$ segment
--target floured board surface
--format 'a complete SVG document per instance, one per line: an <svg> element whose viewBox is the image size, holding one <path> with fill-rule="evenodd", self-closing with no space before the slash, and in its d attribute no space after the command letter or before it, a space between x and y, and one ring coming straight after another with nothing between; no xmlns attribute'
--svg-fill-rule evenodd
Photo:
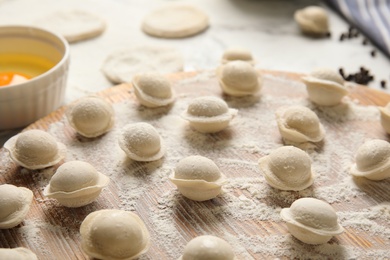
<svg viewBox="0 0 390 260"><path fill-rule="evenodd" d="M375 138L389 140L380 123L380 117L377 105L382 106L390 101L388 94L362 87L352 87L350 96L339 106L330 108L320 108L308 101L305 87L299 80L299 75L290 73L263 71L263 87L258 97L233 98L223 95L213 71L173 74L171 78L177 95L175 104L165 108L149 109L139 105L132 91L131 85L122 84L97 94L113 103L116 115L116 123L113 130L99 138L87 139L76 134L63 115L64 107L31 125L27 129L44 129L68 147L66 161L80 160L89 162L99 171L110 177L111 182L94 203L80 208L64 208L54 200L43 197L42 191L59 165L39 171L26 170L14 164L4 149L0 150L0 183L7 183L30 188L34 194L32 206L25 220L17 227L0 231L0 247L12 247L23 246L29 248L37 254L40 259L89 259L80 249L79 227L84 218L93 211L112 208L133 211L143 219L151 234L151 248L141 259L177 259L181 254L186 243L197 235L210 234L218 236L230 243L239 259L309 258L349 259L353 258L378 259L390 257L390 179L378 182L352 178L348 172L357 149L365 140ZM268 186L258 166L258 160L275 149L284 145L277 128L274 113L278 107L297 104L308 106L316 112L326 130L326 136L323 144L309 151L315 176L314 184L309 188L299 192L281 191ZM300 197L315 197L329 202L336 210L341 224L347 232L330 240L327 244L314 246L304 244L292 237L279 217L279 211ZM195 202L182 197L168 178L178 161L187 156L197 154L205 156L213 160L228 178L221 195L214 199L204 202ZM203 134L193 131L179 115L185 110L192 99L202 95L212 95L222 97L230 106L240 111L227 130L214 134ZM148 122L157 128L167 147L166 155L160 160L149 163L134 162L127 158L118 145L118 133L125 124L140 121Z"/></svg>

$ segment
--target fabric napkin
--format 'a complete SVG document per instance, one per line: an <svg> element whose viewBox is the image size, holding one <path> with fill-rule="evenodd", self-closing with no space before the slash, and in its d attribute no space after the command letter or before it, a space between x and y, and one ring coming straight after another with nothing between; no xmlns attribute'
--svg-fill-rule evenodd
<svg viewBox="0 0 390 260"><path fill-rule="evenodd" d="M326 3L337 11L355 27L359 29L363 33L386 54L390 57L390 0L325 0Z"/></svg>

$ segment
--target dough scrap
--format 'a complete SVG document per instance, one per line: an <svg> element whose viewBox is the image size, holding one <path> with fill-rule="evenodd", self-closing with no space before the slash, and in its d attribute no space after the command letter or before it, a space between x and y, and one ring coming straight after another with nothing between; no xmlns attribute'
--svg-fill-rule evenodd
<svg viewBox="0 0 390 260"><path fill-rule="evenodd" d="M163 46L137 46L135 47L122 49L112 52L103 63L102 70L105 76L113 83L122 83L131 82L133 77L137 74L153 72L158 72L162 74L165 74L182 71L184 66L183 55L175 48Z"/></svg>
<svg viewBox="0 0 390 260"><path fill-rule="evenodd" d="M152 36L164 38L181 38L191 36L199 33L205 30L209 25L209 18L204 12L193 6L189 5L184 5L170 4L172 5L167 5L153 11L145 17L142 23L142 30L146 33Z"/></svg>
<svg viewBox="0 0 390 260"><path fill-rule="evenodd" d="M100 35L105 31L106 25L105 20L98 16L92 13L81 10L62 10L47 15L36 20L35 23L36 25L52 31L56 32L61 35L70 43L90 39L96 37Z"/></svg>

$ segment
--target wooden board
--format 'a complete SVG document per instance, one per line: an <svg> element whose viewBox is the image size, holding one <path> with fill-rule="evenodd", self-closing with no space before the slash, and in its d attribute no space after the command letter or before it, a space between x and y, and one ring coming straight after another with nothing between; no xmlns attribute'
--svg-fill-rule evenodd
<svg viewBox="0 0 390 260"><path fill-rule="evenodd" d="M9 158L6 150L0 149L0 184L7 183L30 188L34 194L34 200L25 221L15 228L0 231L0 247L27 247L36 253L40 259L89 259L80 248L79 225L88 214L99 209L118 208L135 212L144 220L152 236L152 244L149 251L139 259L177 259L188 241L197 235L210 234L220 236L230 243L239 259L309 258L370 258L375 259L384 258L390 249L390 208L387 203L390 199L390 180L376 182L349 177L347 162L353 163L354 153L363 140L371 138L389 139L379 123L379 115L372 106L382 106L390 102L390 95L382 92L359 86L352 88L347 103L335 109L321 109L307 101L305 89L299 79L301 75L287 72L260 71L265 76L260 98L233 98L222 95L217 80L212 72L195 72L172 74L170 78L179 97L173 107L152 110L138 106L129 84L124 84L107 89L97 94L113 103L117 114L117 121L114 130L104 136L88 140L77 135L64 118L65 106L24 129L41 129L47 131L69 147L67 160L75 159L87 161L112 178L110 184L94 203L80 208L64 208L54 200L45 198L41 192L59 165L44 170L30 171L17 166ZM327 131L325 144L314 151L309 151L313 161L313 169L318 171L314 186L302 192L284 192L269 188L257 166L257 160L283 144L274 121L273 114L276 108L284 103L289 104L303 104L315 109ZM285 225L278 217L276 213L300 197L316 197L329 201L338 213L346 232L332 239L328 244L319 246L305 245L289 235ZM219 197L205 202L196 202L183 198L169 181L167 176L179 159L194 154L199 154L212 158L230 180ZM223 97L230 106L239 108L239 114L228 129L216 134L204 135L195 132L178 119L177 112L186 107L189 100L199 95L213 95ZM153 124L165 139L175 141L167 144L168 148L166 156L160 161L149 163L139 163L126 159L121 150L114 144L119 130L124 124L143 120ZM382 214L370 214L373 208L379 205L380 209L374 208ZM334 146L343 147L343 151L335 150ZM348 114L356 110L361 112Z"/></svg>

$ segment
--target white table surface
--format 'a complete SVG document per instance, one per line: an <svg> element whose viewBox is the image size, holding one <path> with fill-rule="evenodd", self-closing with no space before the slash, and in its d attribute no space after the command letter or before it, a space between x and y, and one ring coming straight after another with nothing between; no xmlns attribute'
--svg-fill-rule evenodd
<svg viewBox="0 0 390 260"><path fill-rule="evenodd" d="M348 73L356 73L362 65L375 76L375 81L370 83L368 87L380 89L380 80L386 80L390 93L390 59L377 49L377 57L371 57L370 51L377 48L372 45L362 45L363 36L339 42L340 33L348 31L349 24L320 1L312 0L190 0L183 1L153 0L55 0L0 0L0 25L19 24L30 24L35 20L43 16L59 10L70 9L80 9L94 13L105 19L107 23L106 31L97 38L71 44L71 62L67 89L64 105L81 97L114 86L105 77L101 70L105 58L112 52L121 48L146 44L172 46L182 51L185 61L185 71L214 69L219 63L223 51L230 46L240 46L249 49L258 62L257 68L266 69L308 73L316 67L328 67L337 70L341 67ZM173 2L181 2L190 3L205 11L210 16L210 27L201 34L186 39L159 39L144 34L140 28L143 17L156 7ZM303 36L293 18L294 11L309 5L321 5L328 9L332 38L316 39ZM0 145L17 131L0 134Z"/></svg>

